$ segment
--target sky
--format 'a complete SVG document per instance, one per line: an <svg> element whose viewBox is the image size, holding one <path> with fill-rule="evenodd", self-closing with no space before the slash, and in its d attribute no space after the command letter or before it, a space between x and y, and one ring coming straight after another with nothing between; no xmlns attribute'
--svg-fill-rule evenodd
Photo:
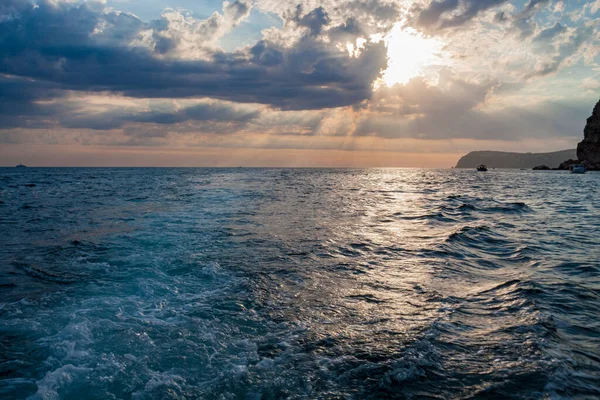
<svg viewBox="0 0 600 400"><path fill-rule="evenodd" d="M451 167L461 155L473 150L541 152L574 148L582 138L585 121L600 97L600 0L432 0L227 0L116 0L94 1L60 0L3 0L0 4L0 165L63 166L231 166L356 167Z"/></svg>

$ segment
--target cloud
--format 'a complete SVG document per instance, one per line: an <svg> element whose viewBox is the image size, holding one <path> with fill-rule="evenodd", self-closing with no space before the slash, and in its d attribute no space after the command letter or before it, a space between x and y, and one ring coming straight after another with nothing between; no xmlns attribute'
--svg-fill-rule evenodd
<svg viewBox="0 0 600 400"><path fill-rule="evenodd" d="M516 34L522 40L526 39L534 34L537 28L537 24L534 18L536 13L542 8L550 2L550 0L529 0L521 12L513 16L512 27L511 31Z"/></svg>
<svg viewBox="0 0 600 400"><path fill-rule="evenodd" d="M530 16L532 15L534 11L547 4L551 1L549 0L529 0L521 14L524 16Z"/></svg>
<svg viewBox="0 0 600 400"><path fill-rule="evenodd" d="M316 36L320 34L324 27L330 23L330 19L328 15L322 6L315 9L304 15L302 15L303 8L302 5L298 5L295 14L292 18L292 20L301 26L308 28L313 36Z"/></svg>
<svg viewBox="0 0 600 400"><path fill-rule="evenodd" d="M497 12L494 17L494 22L497 23L503 23L508 21L509 19L507 16L505 11L500 11L502 12Z"/></svg>
<svg viewBox="0 0 600 400"><path fill-rule="evenodd" d="M8 129L18 127L24 127L40 129L47 128L57 128L103 130L113 130L132 125L148 124L162 126L192 122L196 123L196 129L202 124L211 123L214 128L217 124L227 125L231 130L239 129L260 116L260 106L238 104L211 100L178 102L159 100L154 101L126 99L102 96L96 97L85 94L66 93L52 94L52 86L41 91L37 83L18 78L0 77L0 129ZM40 98L40 93L47 95Z"/></svg>
<svg viewBox="0 0 600 400"><path fill-rule="evenodd" d="M600 81L596 78L598 77L585 77L581 82L580 88L591 93L595 93L599 88L600 90Z"/></svg>
<svg viewBox="0 0 600 400"><path fill-rule="evenodd" d="M557 71L565 64L572 64L578 59L578 55L584 44L592 41L599 30L593 25L582 25L575 28L567 28L556 25L541 31L534 37L533 42L541 46L537 50L540 55L538 61L533 70L525 75L525 79L544 76L551 74Z"/></svg>
<svg viewBox="0 0 600 400"><path fill-rule="evenodd" d="M444 50L452 57L453 67L461 76L474 76L496 79L504 83L514 83L521 82L528 85L541 78L552 79L558 71L581 62L584 69L594 65L599 50L598 29L600 20L586 17L575 24L563 15L566 13L555 5L563 2L537 1L526 1L519 9L509 2L496 9L491 9L477 18L473 18L470 24L461 28L430 31L446 43ZM442 15L439 19L443 20L462 12L459 5L458 9ZM546 90L543 96L551 95Z"/></svg>
<svg viewBox="0 0 600 400"><path fill-rule="evenodd" d="M31 128L46 127L48 124L43 122L62 110L62 106L51 104L40 105L40 102L48 101L53 99L62 97L64 93L57 85L45 82L35 82L30 80L17 77L4 76L0 75L0 129L4 129L25 126Z"/></svg>
<svg viewBox="0 0 600 400"><path fill-rule="evenodd" d="M416 20L416 25L422 28L429 29L440 29L462 25L471 20L481 12L501 5L508 0L436 0L429 3L429 5L418 12Z"/></svg>
<svg viewBox="0 0 600 400"><path fill-rule="evenodd" d="M27 78L65 90L92 92L112 92L139 98L184 98L207 97L230 101L265 104L282 109L317 109L352 105L371 97L372 83L386 66L386 52L384 43L367 43L358 57L352 57L332 43L310 36L301 37L293 46L264 41L244 50L231 53L213 50L198 57L194 49L203 48L201 29L222 18L234 23L249 12L242 2L225 3L223 15L203 21L194 21L188 16L184 18L168 13L160 21L146 24L131 15L103 10L95 3L71 4L42 1L36 6L26 2L18 2L19 18L0 21L0 73ZM315 28L321 12L317 10L306 23ZM185 57L184 49L191 49L192 57ZM38 96L44 97L42 84Z"/></svg>
<svg viewBox="0 0 600 400"><path fill-rule="evenodd" d="M357 135L371 135L389 137L407 137L431 139L436 139L454 137L469 138L489 136L486 116L478 111L478 107L483 105L487 96L491 94L498 82L488 82L476 83L454 78L450 70L442 70L437 86L427 82L422 78L414 78L405 85L396 85L381 92L379 98L374 101L370 111L375 113L362 121L357 129Z"/></svg>
<svg viewBox="0 0 600 400"><path fill-rule="evenodd" d="M396 0L255 0L255 6L262 11L279 15L285 21L292 21L295 19L299 6L303 12L320 9L326 14L330 25L339 25L350 19L354 20L373 34L375 29L382 30L390 29L392 25L399 20L402 13L401 3Z"/></svg>
<svg viewBox="0 0 600 400"><path fill-rule="evenodd" d="M492 82L475 83L455 78L449 69L440 71L440 78L436 85L431 83L420 77L411 79L406 85L395 85L390 88L383 88L379 94L380 97L373 102L372 109L384 112L390 112L396 115L408 116L415 115L428 115L444 113L452 114L472 109L481 104L498 83ZM391 110L389 104L393 105Z"/></svg>
<svg viewBox="0 0 600 400"><path fill-rule="evenodd" d="M137 32L136 44L145 46L154 50L154 52L163 55L178 56L188 58L203 58L209 56L211 51L215 49L217 41L233 28L250 15L251 5L249 1L236 0L230 3L226 0L223 4L223 13L215 12L205 20L199 20L175 10L170 9L163 13L160 20L154 21Z"/></svg>
<svg viewBox="0 0 600 400"><path fill-rule="evenodd" d="M421 1L418 8L393 0L331 0L225 1L222 9L201 20L184 11L166 10L157 21L144 22L132 14L105 8L102 2L72 2L40 0L35 4L22 0L7 0L0 7L0 135L5 141L18 142L15 132L23 132L25 142L36 137L47 143L165 146L273 146L282 147L340 146L343 140L395 140L399 138L437 141L457 138L483 140L567 135L577 123L574 108L564 103L563 111L548 99L569 97L568 89L554 96L543 84L555 84L553 73L580 60L589 65L597 55L598 21L591 20L588 10L579 24L550 14L547 1L530 0L519 9L504 0L449 0ZM394 24L420 27L424 36L433 35L444 45L444 61L426 67L406 85L373 88L387 64L386 40L376 41L371 34L385 35ZM252 7L264 11L272 10L282 17L283 27L266 29L258 42L228 53L217 46L221 38L248 18ZM411 57L410 46L394 55L400 60ZM582 87L592 91L596 81L582 81ZM575 109L589 111L585 105L574 104Z"/></svg>
<svg viewBox="0 0 600 400"><path fill-rule="evenodd" d="M585 122L586 102L581 100L568 102L546 101L542 100L516 106L514 101L509 101L506 105L498 104L495 100L496 93L502 88L501 84L495 81L472 82L459 79L453 76L450 70L444 70L437 86L415 77L405 85L396 85L381 93L381 97L374 100L371 108L362 117L358 123L355 135L391 138L410 138L430 140L464 139L517 141L525 138L576 137Z"/></svg>
<svg viewBox="0 0 600 400"><path fill-rule="evenodd" d="M122 111L118 109L100 113L95 115L85 114L73 117L68 115L63 115L61 125L66 128L83 128L101 130L108 130L120 128L127 124L137 123L163 125L172 125L190 121L219 123L234 124L237 129L259 116L260 112L246 110L230 105L215 103L203 103L175 110L137 112L133 110L126 110Z"/></svg>
<svg viewBox="0 0 600 400"><path fill-rule="evenodd" d="M559 35L566 31L567 29L566 27L557 22L554 26L544 29L543 29L533 38L533 42L550 42Z"/></svg>

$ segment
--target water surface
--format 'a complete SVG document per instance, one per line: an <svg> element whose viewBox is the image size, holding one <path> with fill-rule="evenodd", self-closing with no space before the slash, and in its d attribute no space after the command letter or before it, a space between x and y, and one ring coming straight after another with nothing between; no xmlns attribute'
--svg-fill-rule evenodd
<svg viewBox="0 0 600 400"><path fill-rule="evenodd" d="M494 170L483 174L468 170L372 169L340 170L302 169L0 169L0 398L126 399L175 398L230 399L335 399L600 398L600 202L600 174L572 175L563 172Z"/></svg>

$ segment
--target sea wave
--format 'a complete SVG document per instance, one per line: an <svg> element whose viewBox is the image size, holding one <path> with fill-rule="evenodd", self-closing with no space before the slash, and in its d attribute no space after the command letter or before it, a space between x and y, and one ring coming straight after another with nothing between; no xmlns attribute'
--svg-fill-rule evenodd
<svg viewBox="0 0 600 400"><path fill-rule="evenodd" d="M2 227L0 254L0 395L4 398L204 398L346 398L350 399L409 398L594 398L600 396L599 287L598 206L588 192L600 186L600 175L590 174L575 182L568 174L497 170L484 176L473 171L380 169L354 170L265 169L28 169L0 169L0 220ZM540 195L540 188L552 194L550 199Z"/></svg>

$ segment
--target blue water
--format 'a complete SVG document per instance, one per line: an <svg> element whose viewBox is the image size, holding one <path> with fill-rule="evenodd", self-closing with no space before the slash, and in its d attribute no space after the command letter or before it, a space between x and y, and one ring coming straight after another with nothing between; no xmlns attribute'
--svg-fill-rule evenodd
<svg viewBox="0 0 600 400"><path fill-rule="evenodd" d="M367 169L348 170L276 169L0 169L0 398L67 399L382 399L480 399L600 398L600 174L572 175L563 172L494 170L483 174L468 170Z"/></svg>

